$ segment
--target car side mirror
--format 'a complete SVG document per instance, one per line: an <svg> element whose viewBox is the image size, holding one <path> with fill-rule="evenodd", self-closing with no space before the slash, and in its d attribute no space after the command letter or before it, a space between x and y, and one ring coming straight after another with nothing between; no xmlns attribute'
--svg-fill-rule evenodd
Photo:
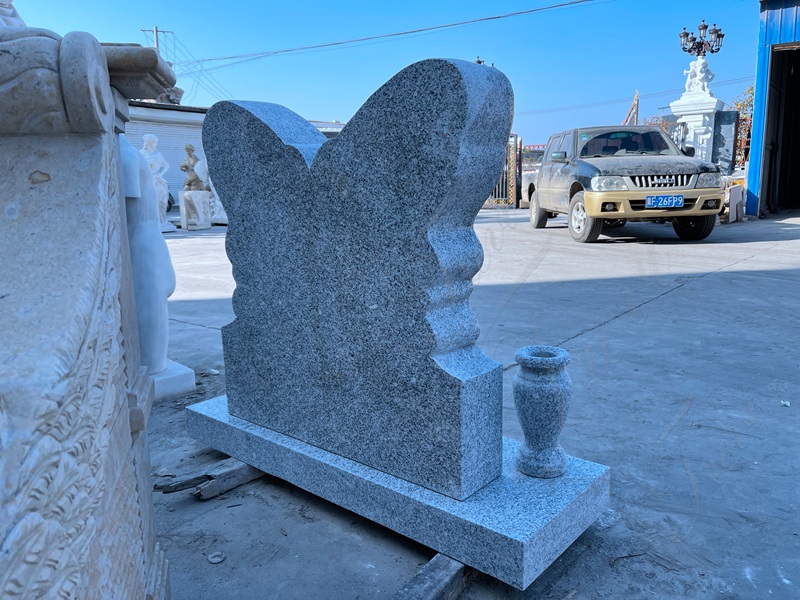
<svg viewBox="0 0 800 600"><path fill-rule="evenodd" d="M694 157L695 155L695 148L690 146L688 146L680 149L685 156L690 157Z"/></svg>
<svg viewBox="0 0 800 600"><path fill-rule="evenodd" d="M562 151L552 152L551 157L552 161L561 163L566 162L566 152Z"/></svg>

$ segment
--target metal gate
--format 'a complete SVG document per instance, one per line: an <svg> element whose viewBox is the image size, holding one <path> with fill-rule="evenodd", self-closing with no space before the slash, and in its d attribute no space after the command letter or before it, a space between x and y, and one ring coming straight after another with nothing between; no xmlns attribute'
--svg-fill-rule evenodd
<svg viewBox="0 0 800 600"><path fill-rule="evenodd" d="M522 139L516 134L511 133L507 146L506 160L504 165L503 172L492 193L487 201L488 205L502 206L513 208L519 206L519 186L521 173L522 149Z"/></svg>

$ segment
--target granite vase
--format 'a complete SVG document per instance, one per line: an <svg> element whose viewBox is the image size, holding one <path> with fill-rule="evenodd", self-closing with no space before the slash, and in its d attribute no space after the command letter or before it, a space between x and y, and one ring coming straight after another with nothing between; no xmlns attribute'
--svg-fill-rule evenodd
<svg viewBox="0 0 800 600"><path fill-rule="evenodd" d="M514 402L525 439L517 454L517 470L532 477L549 478L561 476L566 469L567 455L559 443L559 438L566 419L571 391L571 380L565 368L570 359L569 353L561 348L549 346L527 346L518 350L514 358L520 367L513 381Z"/></svg>

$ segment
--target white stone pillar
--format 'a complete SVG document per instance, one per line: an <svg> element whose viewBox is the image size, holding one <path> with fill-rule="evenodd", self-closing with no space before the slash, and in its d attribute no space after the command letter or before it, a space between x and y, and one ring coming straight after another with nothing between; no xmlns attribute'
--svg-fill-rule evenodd
<svg viewBox="0 0 800 600"><path fill-rule="evenodd" d="M678 117L678 122L686 124L688 129L686 140L687 144L695 147L695 157L705 160L710 161L712 156L715 113L724 107L723 102L715 98L709 92L705 94L688 94L684 93L680 99L670 104L672 114Z"/></svg>
<svg viewBox="0 0 800 600"><path fill-rule="evenodd" d="M695 147L695 157L711 162L712 155L715 120L716 112L723 108L724 103L713 96L707 85L715 78L704 57L699 57L690 63L690 69L684 72L687 76L685 91L679 100L669 103L672 114L678 117L678 123L683 123L687 126L686 144Z"/></svg>

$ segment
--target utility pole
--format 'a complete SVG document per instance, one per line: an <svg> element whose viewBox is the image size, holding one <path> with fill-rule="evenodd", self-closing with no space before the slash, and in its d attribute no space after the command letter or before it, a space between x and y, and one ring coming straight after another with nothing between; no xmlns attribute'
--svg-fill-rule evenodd
<svg viewBox="0 0 800 600"><path fill-rule="evenodd" d="M625 118L622 123L622 125L638 125L639 109L639 93L637 89L632 103Z"/></svg>
<svg viewBox="0 0 800 600"><path fill-rule="evenodd" d="M161 30L155 25L152 30L153 35L154 39L154 47L160 55L159 34L162 33L169 33L174 34L174 31ZM142 29L141 32L150 32L150 29Z"/></svg>

